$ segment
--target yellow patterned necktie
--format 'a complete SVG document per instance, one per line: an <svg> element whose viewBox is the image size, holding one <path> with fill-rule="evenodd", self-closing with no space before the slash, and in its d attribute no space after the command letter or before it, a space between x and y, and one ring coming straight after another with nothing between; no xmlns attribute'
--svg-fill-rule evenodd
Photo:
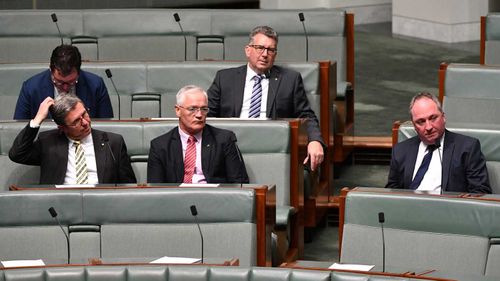
<svg viewBox="0 0 500 281"><path fill-rule="evenodd" d="M84 154L84 151L80 141L74 141L75 152L76 174L76 183L79 184L87 184L88 182L88 175L86 161Z"/></svg>

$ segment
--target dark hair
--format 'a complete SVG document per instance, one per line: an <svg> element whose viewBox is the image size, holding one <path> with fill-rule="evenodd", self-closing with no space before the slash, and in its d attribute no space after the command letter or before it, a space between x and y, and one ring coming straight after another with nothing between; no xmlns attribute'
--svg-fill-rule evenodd
<svg viewBox="0 0 500 281"><path fill-rule="evenodd" d="M437 106L438 110L442 113L443 113L442 107L440 102L436 96L428 92L421 92L417 94L412 98L412 99L409 106L409 110L410 118L413 119L412 114L412 109L416 101L421 99L423 98L427 98L432 100Z"/></svg>
<svg viewBox="0 0 500 281"><path fill-rule="evenodd" d="M70 45L60 45L54 49L51 56L50 63L50 67L51 71L58 70L64 76L70 74L74 67L79 73L81 66L81 55L77 47Z"/></svg>
<svg viewBox="0 0 500 281"><path fill-rule="evenodd" d="M262 34L266 36L275 40L277 45L278 41L278 35L274 29L268 26L257 26L250 32L249 37L249 44L252 44L253 42L253 37L258 34Z"/></svg>
<svg viewBox="0 0 500 281"><path fill-rule="evenodd" d="M65 118L69 112L75 108L78 103L84 104L76 95L68 94L61 94L56 97L53 104L50 108L50 112L55 123L61 126L65 125Z"/></svg>

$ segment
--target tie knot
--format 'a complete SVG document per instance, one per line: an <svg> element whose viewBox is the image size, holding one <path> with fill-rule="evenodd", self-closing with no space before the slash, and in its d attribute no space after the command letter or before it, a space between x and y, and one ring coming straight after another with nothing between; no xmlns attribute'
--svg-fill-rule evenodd
<svg viewBox="0 0 500 281"><path fill-rule="evenodd" d="M190 135L192 136L189 136L188 141L188 143L196 143L197 141L197 140L194 136Z"/></svg>
<svg viewBox="0 0 500 281"><path fill-rule="evenodd" d="M263 78L263 76L261 75L255 75L253 78L254 81L258 83L260 83Z"/></svg>
<svg viewBox="0 0 500 281"><path fill-rule="evenodd" d="M427 148L427 150L430 152L432 152L438 147L434 144L430 144L432 145L428 145Z"/></svg>
<svg viewBox="0 0 500 281"><path fill-rule="evenodd" d="M73 144L76 148L77 147L82 143L79 141L75 140L74 142L73 140Z"/></svg>

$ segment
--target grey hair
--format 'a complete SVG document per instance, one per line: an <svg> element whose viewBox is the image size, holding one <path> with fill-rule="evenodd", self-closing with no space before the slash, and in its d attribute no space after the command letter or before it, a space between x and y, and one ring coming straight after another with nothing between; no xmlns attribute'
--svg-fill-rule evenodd
<svg viewBox="0 0 500 281"><path fill-rule="evenodd" d="M278 41L278 35L274 29L268 26L258 26L253 29L252 30L249 35L249 44L252 44L254 36L258 34L262 34L266 36L275 40L277 45Z"/></svg>
<svg viewBox="0 0 500 281"><path fill-rule="evenodd" d="M186 93L187 92L192 90L196 90L202 93L208 101L208 96L206 91L202 88L198 86L194 85L186 85L179 90L176 95L176 104L178 105L182 105L185 99Z"/></svg>
<svg viewBox="0 0 500 281"><path fill-rule="evenodd" d="M61 126L65 125L65 119L68 113L74 109L78 103L84 104L76 95L70 94L61 94L56 97L53 104L50 109L52 117L56 124Z"/></svg>
<svg viewBox="0 0 500 281"><path fill-rule="evenodd" d="M439 111L442 113L443 113L441 103L436 96L428 92L421 92L417 94L412 98L412 99L409 106L409 114L411 119L413 119L412 114L412 109L416 101L417 101L423 98L427 98L432 100L437 106Z"/></svg>

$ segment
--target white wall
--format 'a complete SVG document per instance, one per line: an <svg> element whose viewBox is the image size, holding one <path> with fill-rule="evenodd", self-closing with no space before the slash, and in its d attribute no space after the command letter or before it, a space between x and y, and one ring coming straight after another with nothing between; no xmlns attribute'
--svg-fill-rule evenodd
<svg viewBox="0 0 500 281"><path fill-rule="evenodd" d="M326 8L339 8L355 14L355 24L359 24L391 21L391 10L392 0L260 0L260 8L265 9L303 9Z"/></svg>
<svg viewBox="0 0 500 281"><path fill-rule="evenodd" d="M450 43L466 41L479 40L480 33L480 17L488 13L489 0L393 0L392 7L392 28L393 34L401 35Z"/></svg>

